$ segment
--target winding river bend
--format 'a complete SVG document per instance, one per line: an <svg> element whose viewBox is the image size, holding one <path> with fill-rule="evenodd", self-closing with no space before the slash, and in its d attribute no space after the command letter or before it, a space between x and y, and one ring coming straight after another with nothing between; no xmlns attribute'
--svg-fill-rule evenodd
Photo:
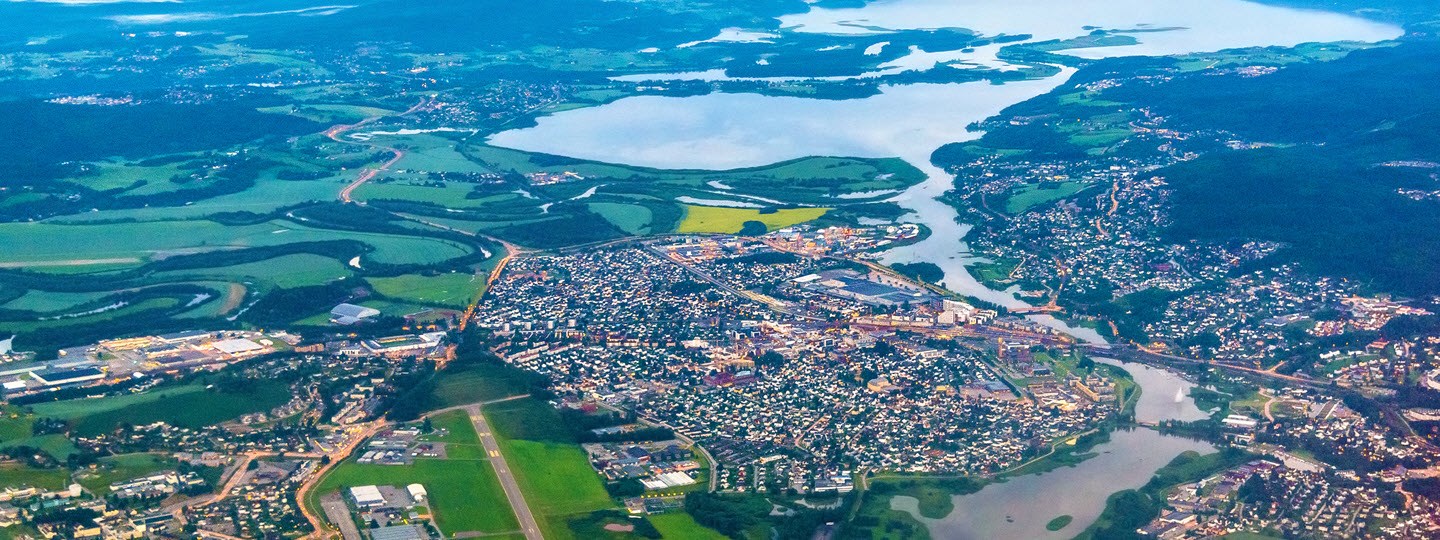
<svg viewBox="0 0 1440 540"><path fill-rule="evenodd" d="M932 235L924 241L886 253L885 262L933 262L945 272L944 286L959 293L1011 308L1027 305L1007 292L985 288L965 268L972 260L963 239L971 227L958 221L957 211L936 199L953 185L956 178L930 163L931 154L943 144L973 140L982 134L965 128L1013 105L1051 91L1068 80L1076 70L1066 68L1049 77L996 84L987 81L947 84L882 85L877 95L857 99L831 100L738 93L715 93L686 97L637 96L596 107L565 111L538 119L536 126L493 134L487 141L498 146L617 163L667 169L724 169L759 166L810 156L900 157L926 173L927 179L891 199L909 211L903 220L926 224ZM1304 42L1380 41L1401 36L1401 28L1337 13L1286 8L1239 0L881 0L856 8L818 9L779 18L778 25L787 33L874 35L878 43L891 31L962 27L988 36L1030 34L1032 40L1076 38L1102 27L1134 37L1135 45L1076 49L1065 53L1087 58L1139 55L1166 55L1256 46L1292 46ZM956 51L917 52L926 62L900 62L906 68L933 69L938 61L1002 70L1015 67L995 58L999 45ZM1034 319L1087 341L1100 342L1098 333L1043 316ZM688 78L686 74L627 75L627 80L660 80ZM727 79L722 70L711 70L705 78Z"/></svg>
<svg viewBox="0 0 1440 540"><path fill-rule="evenodd" d="M1161 434L1151 429L1141 428L1111 432L1111 440L1092 449L1097 455L1073 467L1062 468L1042 474L1023 476L987 486L977 493L954 497L955 511L941 519L927 519L918 513L918 499L898 495L892 499L892 508L910 513L928 528L934 538L965 540L1018 540L1071 538L1090 525L1103 512L1107 497L1114 492L1141 487L1161 468L1181 453L1188 451L1207 453L1215 449L1208 443ZM1128 371L1143 390L1136 408L1136 420L1142 423L1155 423L1165 420L1198 420L1207 416L1187 394L1194 385L1167 370L1133 363L1127 364L1108 358L1095 358L1097 362L1118 366ZM1053 518L1069 514L1074 520L1060 531L1049 531L1045 527Z"/></svg>
<svg viewBox="0 0 1440 540"><path fill-rule="evenodd" d="M487 139L497 146L610 162L667 169L724 169L759 166L809 156L900 157L926 173L927 179L890 199L910 211L902 220L926 224L932 234L924 241L885 253L884 262L931 262L944 270L944 286L959 293L1012 308L1026 304L1007 292L985 288L965 268L973 259L963 239L971 227L959 221L956 210L937 199L957 180L930 162L931 154L943 144L972 140L982 135L965 128L1012 105L1049 92L1067 81L1075 71L1067 68L1050 77L997 84L986 82L881 86L878 95L858 99L829 100L736 93L713 93L689 97L633 96L598 107L566 111L540 119L534 127L502 132ZM1067 54L1088 58L1142 55L1167 55L1257 46L1291 46L1306 42L1381 41L1401 36L1399 27L1340 14L1271 6L1243 0L879 0L857 8L819 9L779 18L783 31L830 35L874 35L878 46L890 31L963 27L988 36L1030 34L1035 41L1081 37L1098 27L1130 35L1137 43L1122 46L1071 50ZM938 521L917 516L938 539L1027 539L1070 538L1095 521L1110 493L1143 485L1155 471L1184 451L1210 451L1209 444L1138 429L1113 433L1111 441L1095 447L1096 456L1076 466L990 485L976 493L955 498L956 511ZM1204 417L1187 395L1190 384L1167 370L1125 364L1143 390L1136 417L1143 422ZM997 69L1011 68L995 57L996 46L967 51L940 51L925 57ZM1034 319L1090 343L1104 344L1099 334L1043 315ZM722 69L700 73L627 76L628 80L726 79ZM1075 519L1058 533L1044 529L1049 520L1067 513ZM894 508L914 512L916 500L896 497Z"/></svg>

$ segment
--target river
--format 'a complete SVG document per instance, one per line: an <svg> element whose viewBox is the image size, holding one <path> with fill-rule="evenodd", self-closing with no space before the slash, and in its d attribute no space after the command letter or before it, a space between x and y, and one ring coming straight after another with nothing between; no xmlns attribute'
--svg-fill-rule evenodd
<svg viewBox="0 0 1440 540"><path fill-rule="evenodd" d="M930 162L931 154L942 145L980 137L965 127L1064 84L1075 71L1067 68L1050 77L997 84L986 82L881 86L877 95L851 100L827 100L742 93L715 93L686 97L628 97L597 107L571 110L538 119L536 126L494 134L487 141L498 146L616 163L673 169L724 169L762 166L785 160L813 156L900 157L924 172L927 179L890 199L909 211L903 220L924 224L932 233L924 241L885 252L883 262L930 262L943 269L945 288L1009 308L1027 305L1010 293L983 287L965 268L973 259L963 239L972 227L959 221L956 210L938 199L957 179ZM1096 27L1132 31L1133 45L1072 50L1069 54L1090 58L1131 55L1165 55L1255 46L1289 46L1304 42L1379 41L1401 36L1399 27L1334 13L1278 7L1237 0L881 0L856 8L830 9L812 7L808 12L779 18L784 31L824 34L874 34L879 48L887 31L914 29L966 28L988 36L1030 34L1032 40L1078 38ZM1071 468L1011 479L955 499L956 510L939 521L921 518L936 538L1011 539L1070 538L1095 521L1110 493L1143 485L1155 471L1183 452L1213 450L1209 444L1138 429L1113 433L1111 440L1094 448L1098 455ZM1136 412L1140 422L1199 419L1204 415L1185 394L1192 385L1169 371L1129 363L1123 366L1143 388ZM991 46L968 51L915 51L915 57L890 67L929 70L942 60L1005 70ZM1032 318L1090 343L1105 343L1099 333L1042 315ZM722 69L703 72L626 77L631 80L728 79ZM1072 515L1073 523L1058 532L1045 531L1045 524L1059 515ZM914 511L915 499L894 498L894 508Z"/></svg>
<svg viewBox="0 0 1440 540"><path fill-rule="evenodd" d="M910 513L928 528L933 538L959 540L1028 540L1072 538L1092 523L1103 512L1107 497L1115 492L1139 487L1148 482L1154 472L1185 451L1206 453L1215 449L1207 443L1160 434L1147 428L1111 432L1110 441L1096 446L1092 451L1098 454L1074 467L1061 468L1046 473L1012 478L1003 482L990 484L977 493L953 497L955 509L942 519L928 519L919 515L917 498L896 495L891 502L891 508ZM1063 515L1072 515L1072 523L1058 531L1048 531L1045 526L1053 519Z"/></svg>
<svg viewBox="0 0 1440 540"><path fill-rule="evenodd" d="M571 110L539 118L535 126L498 133L487 138L493 145L600 161L668 169L724 169L759 166L810 156L900 157L926 173L927 179L891 199L909 211L903 220L925 224L932 234L923 241L884 253L884 262L930 262L942 268L944 286L961 294L1012 308L1028 305L1010 293L983 287L965 268L973 260L963 239L971 227L959 221L957 210L936 199L953 186L955 178L931 163L931 154L942 145L980 137L965 126L997 114L1006 107L1046 93L1067 81L1075 71L1067 68L1050 77L996 84L986 81L949 84L881 85L879 95L849 100L829 100L744 93L714 93L685 97L636 96L595 107ZM1033 40L1081 37L1096 27L1136 31L1134 45L1073 50L1068 53L1086 57L1171 54L1251 46L1292 45L1309 41L1377 41L1400 36L1400 28L1342 14L1268 6L1240 0L995 0L881 0L856 8L829 9L813 7L807 12L778 18L786 32L882 35L898 29L966 28L984 35L1031 35ZM913 52L912 56L1000 69L1009 67L994 57L999 44L960 51ZM1091 343L1104 343L1097 331L1068 325L1047 315L1031 318ZM904 69L933 69L938 62L898 61ZM631 80L688 78L674 73L626 77ZM728 78L712 69L705 78Z"/></svg>
<svg viewBox="0 0 1440 540"><path fill-rule="evenodd" d="M1188 451L1207 453L1215 449L1208 443L1161 434L1150 428L1113 431L1109 441L1092 449L1097 455L1078 464L1041 474L1017 477L987 486L977 493L954 497L955 510L940 520L925 518L918 513L918 500L900 495L892 499L891 508L910 513L926 526L934 538L962 540L1018 540L1071 538L1090 525L1103 511L1107 497L1116 491L1141 487L1161 468L1181 453ZM1208 417L1187 394L1195 385L1167 370L1136 363L1124 363L1108 358L1095 358L1096 362L1119 366L1130 373L1142 390L1136 409L1136 420L1143 423L1157 423L1164 420L1196 420ZM1050 531L1045 528L1051 520L1062 515L1072 516L1072 523L1058 531Z"/></svg>

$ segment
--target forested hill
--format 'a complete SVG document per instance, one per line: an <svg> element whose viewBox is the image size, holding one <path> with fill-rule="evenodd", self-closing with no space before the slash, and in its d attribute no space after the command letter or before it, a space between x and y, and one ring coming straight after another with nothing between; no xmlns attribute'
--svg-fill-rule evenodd
<svg viewBox="0 0 1440 540"><path fill-rule="evenodd" d="M1317 270L1367 280L1381 289L1410 294L1440 294L1440 197L1421 195L1440 191L1440 68L1433 60L1440 56L1440 44L1414 41L1394 47L1358 51L1338 61L1296 65L1262 77L1186 77L1155 88L1134 88L1108 95L1144 104L1188 127L1228 130L1249 141L1284 143L1281 147L1216 153L1158 171L1175 189L1173 223L1168 232L1176 239L1261 238L1289 243L1291 256Z"/></svg>

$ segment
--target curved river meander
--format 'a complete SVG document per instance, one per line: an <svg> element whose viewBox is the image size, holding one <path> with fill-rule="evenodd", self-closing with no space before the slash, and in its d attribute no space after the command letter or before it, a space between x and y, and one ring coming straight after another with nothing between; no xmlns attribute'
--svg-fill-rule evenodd
<svg viewBox="0 0 1440 540"><path fill-rule="evenodd" d="M903 219L927 225L932 234L924 241L885 253L885 262L932 262L944 270L947 289L1012 308L1025 305L1011 294L983 287L965 269L970 256L963 239L969 230L953 208L937 200L956 179L930 162L931 153L944 144L978 138L965 126L1000 113L1006 107L1046 93L1066 82L1075 70L1065 69L1050 77L999 84L984 82L884 86L876 96L847 100L825 100L722 92L690 97L630 97L597 107L567 111L539 119L534 127L503 132L488 138L494 145L595 160L660 168L717 169L758 166L808 156L900 157L923 171L929 179L892 198L911 212ZM1087 28L1168 30L1133 34L1139 44L1069 51L1071 55L1089 58L1136 55L1167 55L1256 46L1292 46L1304 42L1382 41L1402 35L1398 27L1334 13L1269 6L1240 0L881 0L859 8L819 9L780 18L788 31L821 34L874 34L880 43L888 30L967 28L984 35L1029 34L1036 40L1073 38L1089 33ZM1209 451L1207 444L1139 429L1113 433L1111 441L1096 447L1097 456L1073 467L990 485L979 492L956 498L956 511L940 520L921 519L937 538L1034 539L1071 537L1094 521L1110 493L1143 485L1157 469L1185 450ZM1191 385L1167 370L1130 364L1125 367L1143 387L1136 418L1142 422L1204 417L1188 397L1175 401ZM996 47L982 47L970 52L954 52L946 58L989 67L1005 67L994 55ZM1045 317L1036 319L1089 342L1104 343L1098 333ZM1059 533L1045 530L1047 521L1067 513L1075 520ZM916 501L897 496L894 507L913 510ZM688 78L696 74L655 74L653 80ZM724 78L723 71L704 72L706 78Z"/></svg>

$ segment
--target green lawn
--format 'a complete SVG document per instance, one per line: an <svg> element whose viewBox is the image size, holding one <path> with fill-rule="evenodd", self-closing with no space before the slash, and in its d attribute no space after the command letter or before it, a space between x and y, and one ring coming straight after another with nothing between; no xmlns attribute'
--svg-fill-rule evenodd
<svg viewBox="0 0 1440 540"><path fill-rule="evenodd" d="M391 234L320 229L280 220L252 225L227 225L205 220L189 220L179 224L169 221L94 224L16 223L0 223L0 244L8 248L0 253L0 262L66 261L77 259L122 259L147 260L157 252L209 250L227 247L251 247L280 245L293 243L345 239L359 240L376 248L364 258L383 263L432 264L468 254L469 248L448 240Z"/></svg>
<svg viewBox="0 0 1440 540"><path fill-rule="evenodd" d="M114 291L88 292L55 292L35 290L32 289L15 299L0 306L6 309L29 311L48 313L66 310L91 302L97 301L112 294Z"/></svg>
<svg viewBox="0 0 1440 540"><path fill-rule="evenodd" d="M0 443L5 443L16 440L32 437L32 426L36 418L32 415L26 414L13 407L5 406L0 412Z"/></svg>
<svg viewBox="0 0 1440 540"><path fill-rule="evenodd" d="M318 508L319 495L359 485L404 485L419 483L425 486L430 498L430 505L436 524L447 535L470 532L499 533L517 530L519 526L490 463L486 460L473 425L464 411L450 411L431 418L432 426L450 431L446 436L433 439L447 443L447 459L418 459L413 464L404 466L365 464L348 461L336 467L310 493L305 503L309 508Z"/></svg>
<svg viewBox="0 0 1440 540"><path fill-rule="evenodd" d="M289 288L326 283L344 277L350 276L352 272L344 263L328 257L307 253L300 253L277 257L265 260L216 268L171 271L157 273L156 277L172 280L177 279L192 279L215 278L237 281L245 281L254 280L268 283L279 288Z"/></svg>
<svg viewBox="0 0 1440 540"><path fill-rule="evenodd" d="M652 227L653 212L644 205L606 202L587 203L587 208L626 232L633 235L641 235L653 232Z"/></svg>
<svg viewBox="0 0 1440 540"><path fill-rule="evenodd" d="M1063 182L1058 184L1032 184L1013 190L1005 202L1005 212L1012 215L1020 214L1038 205L1061 200L1069 197L1090 186L1090 184L1079 182Z"/></svg>
<svg viewBox="0 0 1440 540"><path fill-rule="evenodd" d="M817 219L824 215L829 209L816 208L779 209L773 213L762 214L759 209L717 207L686 205L686 214L676 231L680 233L724 233L731 234L740 232L746 221L758 221L764 223L769 231L776 230Z"/></svg>
<svg viewBox="0 0 1440 540"><path fill-rule="evenodd" d="M62 434L48 434L46 435L24 438L6 442L0 444L0 448L6 448L18 446L26 446L38 449L62 461L72 454L78 454L79 450L74 443Z"/></svg>
<svg viewBox="0 0 1440 540"><path fill-rule="evenodd" d="M688 540L722 540L727 538L718 532L697 523L689 514L682 511L677 511L664 514L648 516L649 520L665 539Z"/></svg>
<svg viewBox="0 0 1440 540"><path fill-rule="evenodd" d="M434 408L443 408L480 402L529 393L530 389L529 380L534 376L512 367L496 364L482 363L469 366L459 366L442 371L436 377L436 387L433 393L435 399Z"/></svg>
<svg viewBox="0 0 1440 540"><path fill-rule="evenodd" d="M462 410L457 410L443 413L430 417L433 428L437 430L444 429L449 432L444 436L431 437L430 440L445 443L446 459L457 460L478 460L485 459L485 452L475 431L468 414Z"/></svg>
<svg viewBox="0 0 1440 540"><path fill-rule="evenodd" d="M430 498L430 505L437 526L448 536L464 532L496 533L517 530L520 526L511 511L491 465L486 460L452 460L422 459L405 466L366 464L347 462L331 471L312 492L312 498L318 500L318 495L360 485L389 485L404 486L415 482L424 485ZM319 506L312 501L306 501L313 509Z"/></svg>
<svg viewBox="0 0 1440 540"><path fill-rule="evenodd" d="M572 534L567 524L570 517L616 507L598 475L590 465L586 454L562 427L557 413L548 403L531 398L486 406L485 413L495 432L507 461L547 538L569 538Z"/></svg>
<svg viewBox="0 0 1440 540"><path fill-rule="evenodd" d="M69 471L61 468L53 469L37 469L14 463L0 464L0 487L7 487L30 486L48 490L57 490L65 488L69 480Z"/></svg>

